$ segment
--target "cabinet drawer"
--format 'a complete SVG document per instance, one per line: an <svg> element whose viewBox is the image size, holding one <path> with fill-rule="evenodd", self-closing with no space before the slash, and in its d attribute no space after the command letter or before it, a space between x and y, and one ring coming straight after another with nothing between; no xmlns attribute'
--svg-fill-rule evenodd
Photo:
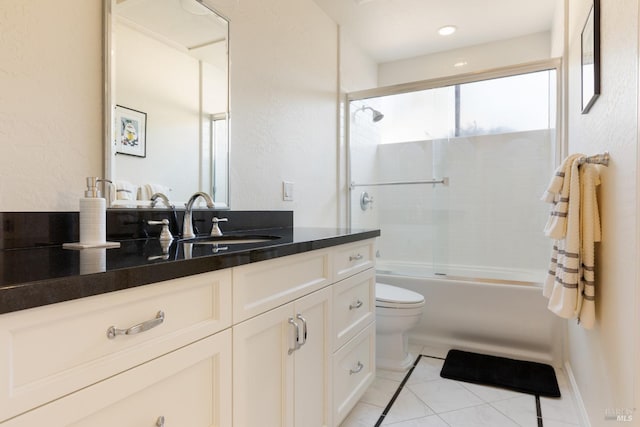
<svg viewBox="0 0 640 427"><path fill-rule="evenodd" d="M336 247L333 252L334 280L340 280L367 269L373 267L375 262L374 243L373 239Z"/></svg>
<svg viewBox="0 0 640 427"><path fill-rule="evenodd" d="M331 278L331 271L329 265L330 259L328 251L321 250L255 263L233 268L233 324L237 323L286 303L330 284Z"/></svg>
<svg viewBox="0 0 640 427"><path fill-rule="evenodd" d="M356 275L334 284L333 291L334 350L338 349L362 330L367 325L374 320L375 314L375 273L373 269L369 269Z"/></svg>
<svg viewBox="0 0 640 427"><path fill-rule="evenodd" d="M333 355L333 421L336 426L346 417L375 378L375 321Z"/></svg>
<svg viewBox="0 0 640 427"><path fill-rule="evenodd" d="M228 327L231 323L231 273L227 270L207 273L116 292L8 314L0 316L0 421L99 381ZM155 327L135 334L108 337L108 330L111 326L121 330L142 324L150 326L155 323ZM160 311L164 313L163 321L154 320Z"/></svg>
<svg viewBox="0 0 640 427"><path fill-rule="evenodd" d="M231 330L226 330L130 370L2 423L3 427L63 426L84 427L131 427L148 426L231 427ZM164 424L158 421L164 416Z"/></svg>

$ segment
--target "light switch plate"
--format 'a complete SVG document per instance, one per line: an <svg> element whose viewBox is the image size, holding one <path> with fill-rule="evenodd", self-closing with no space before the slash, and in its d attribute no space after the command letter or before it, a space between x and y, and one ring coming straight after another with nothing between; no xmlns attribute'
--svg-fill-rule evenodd
<svg viewBox="0 0 640 427"><path fill-rule="evenodd" d="M283 200L286 201L293 201L294 199L294 184L293 182L283 181Z"/></svg>

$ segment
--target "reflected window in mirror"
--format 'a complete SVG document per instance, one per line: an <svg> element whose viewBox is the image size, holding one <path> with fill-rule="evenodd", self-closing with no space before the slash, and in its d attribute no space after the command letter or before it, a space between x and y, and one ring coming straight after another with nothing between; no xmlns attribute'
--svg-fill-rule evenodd
<svg viewBox="0 0 640 427"><path fill-rule="evenodd" d="M107 77L105 175L114 182L110 196L113 207L134 206L148 206L151 194L162 191L176 206L180 206L197 190L213 195L216 207L228 207L229 115L229 21L206 5L207 0L105 0L106 33L106 73ZM122 123L117 123L115 113L116 105L140 112L146 115L145 157L128 155L121 145L123 141L118 136Z"/></svg>

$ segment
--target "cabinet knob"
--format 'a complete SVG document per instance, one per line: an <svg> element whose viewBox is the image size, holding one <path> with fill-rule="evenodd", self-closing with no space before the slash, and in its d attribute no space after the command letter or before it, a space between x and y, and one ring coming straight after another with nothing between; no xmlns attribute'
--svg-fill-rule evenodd
<svg viewBox="0 0 640 427"><path fill-rule="evenodd" d="M156 427L164 427L165 425L165 420L164 416L159 416L156 423Z"/></svg>

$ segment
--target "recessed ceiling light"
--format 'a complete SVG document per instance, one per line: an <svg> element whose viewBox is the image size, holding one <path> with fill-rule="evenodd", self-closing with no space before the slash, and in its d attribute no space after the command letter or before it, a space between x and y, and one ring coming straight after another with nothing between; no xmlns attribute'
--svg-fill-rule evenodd
<svg viewBox="0 0 640 427"><path fill-rule="evenodd" d="M466 61L462 60L460 61L459 61L455 63L454 62L454 67L462 67L467 65L469 63Z"/></svg>
<svg viewBox="0 0 640 427"><path fill-rule="evenodd" d="M439 29L438 32L440 35L445 36L453 34L457 29L457 27L452 25L446 25L448 26L444 26Z"/></svg>

